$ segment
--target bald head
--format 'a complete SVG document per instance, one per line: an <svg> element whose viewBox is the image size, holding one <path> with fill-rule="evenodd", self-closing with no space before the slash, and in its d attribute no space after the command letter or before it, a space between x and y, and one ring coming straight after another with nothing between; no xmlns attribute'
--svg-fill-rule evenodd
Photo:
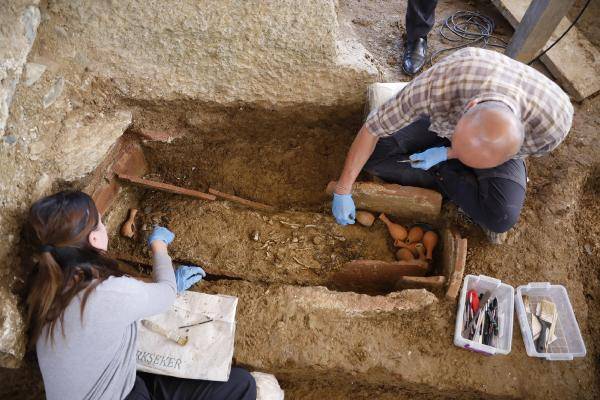
<svg viewBox="0 0 600 400"><path fill-rule="evenodd" d="M478 169L495 167L512 158L520 150L524 137L524 129L521 122L505 104L493 101L475 104L461 117L456 126L452 139L452 147L453 155L466 165Z"/></svg>

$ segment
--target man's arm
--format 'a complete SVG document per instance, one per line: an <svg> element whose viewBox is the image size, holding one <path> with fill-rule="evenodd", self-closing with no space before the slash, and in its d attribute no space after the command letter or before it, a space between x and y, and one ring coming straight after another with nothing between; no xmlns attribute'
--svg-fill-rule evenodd
<svg viewBox="0 0 600 400"><path fill-rule="evenodd" d="M370 133L367 127L364 124L352 144L347 155L343 169L335 189L335 193L340 194L351 194L352 186L365 164L373 152L379 138Z"/></svg>

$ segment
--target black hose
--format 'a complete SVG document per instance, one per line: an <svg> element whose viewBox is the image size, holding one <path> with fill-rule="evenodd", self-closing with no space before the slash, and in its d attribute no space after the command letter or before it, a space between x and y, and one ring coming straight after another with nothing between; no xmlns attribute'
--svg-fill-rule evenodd
<svg viewBox="0 0 600 400"><path fill-rule="evenodd" d="M431 54L430 61L432 64L438 55L444 52L458 49L480 43L483 48L490 46L495 47L506 48L507 42L503 39L492 34L495 27L494 21L489 17L478 12L460 10L456 12L445 19L444 23L440 28L439 32L442 37L450 42L461 42L457 45L449 48L438 50Z"/></svg>
<svg viewBox="0 0 600 400"><path fill-rule="evenodd" d="M507 42L503 39L492 34L495 27L494 21L489 17L478 12L459 10L445 19L444 23L440 28L439 32L442 37L450 42L461 42L458 45L433 52L430 57L430 63L433 64L437 56L442 53L481 43L481 47L485 48L489 46L503 48L507 48ZM555 46L575 25L579 20L583 13L591 2L591 0L587 0L577 16L574 20L561 36L556 39L552 44L533 59L526 64L530 65L537 60Z"/></svg>

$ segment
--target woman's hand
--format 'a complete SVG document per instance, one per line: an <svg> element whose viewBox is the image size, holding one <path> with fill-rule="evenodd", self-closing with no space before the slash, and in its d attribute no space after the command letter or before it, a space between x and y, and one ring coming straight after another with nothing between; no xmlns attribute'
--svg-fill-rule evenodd
<svg viewBox="0 0 600 400"><path fill-rule="evenodd" d="M175 237L173 233L166 228L158 226L155 226L153 230L148 239L148 244L154 252L159 251L166 251L167 245L171 243Z"/></svg>
<svg viewBox="0 0 600 400"><path fill-rule="evenodd" d="M206 275L205 271L201 268L196 266L186 266L182 265L175 272L176 281L177 287L177 292L180 293L188 289L193 285L203 279Z"/></svg>

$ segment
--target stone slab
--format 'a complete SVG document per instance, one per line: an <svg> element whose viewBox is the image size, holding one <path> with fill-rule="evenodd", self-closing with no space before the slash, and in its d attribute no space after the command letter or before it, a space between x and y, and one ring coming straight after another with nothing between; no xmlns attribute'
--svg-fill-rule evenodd
<svg viewBox="0 0 600 400"><path fill-rule="evenodd" d="M249 103L278 106L308 103L333 105L338 103L355 104L363 102L365 85L379 77L375 65L365 57L366 51L350 30L340 29L335 0L296 1L292 0L265 1L209 0L181 0L175 8L172 3L155 0L136 0L108 3L83 0L56 0L48 8L48 19L63 29L63 34L48 35L45 47L53 50L52 57L59 63L75 68L87 67L95 76L115 86L123 97L144 100L163 100L190 99L221 104Z"/></svg>
<svg viewBox="0 0 600 400"><path fill-rule="evenodd" d="M378 213L384 213L411 220L411 221L420 220L426 222L435 220L439 215L441 209L442 199L442 195L432 190L394 184L383 184L372 182L355 182L352 189L352 195L357 209L362 209ZM336 182L332 181L327 185L326 192L329 194L333 194Z"/></svg>
<svg viewBox="0 0 600 400"><path fill-rule="evenodd" d="M568 34L540 59L563 87L576 101L580 101L600 91L600 75L598 71L600 64L600 51L574 26ZM492 0L492 2L513 27L517 27L531 2L524 0ZM563 18L551 37L545 48L549 46L562 34L567 30L571 23L567 18Z"/></svg>

